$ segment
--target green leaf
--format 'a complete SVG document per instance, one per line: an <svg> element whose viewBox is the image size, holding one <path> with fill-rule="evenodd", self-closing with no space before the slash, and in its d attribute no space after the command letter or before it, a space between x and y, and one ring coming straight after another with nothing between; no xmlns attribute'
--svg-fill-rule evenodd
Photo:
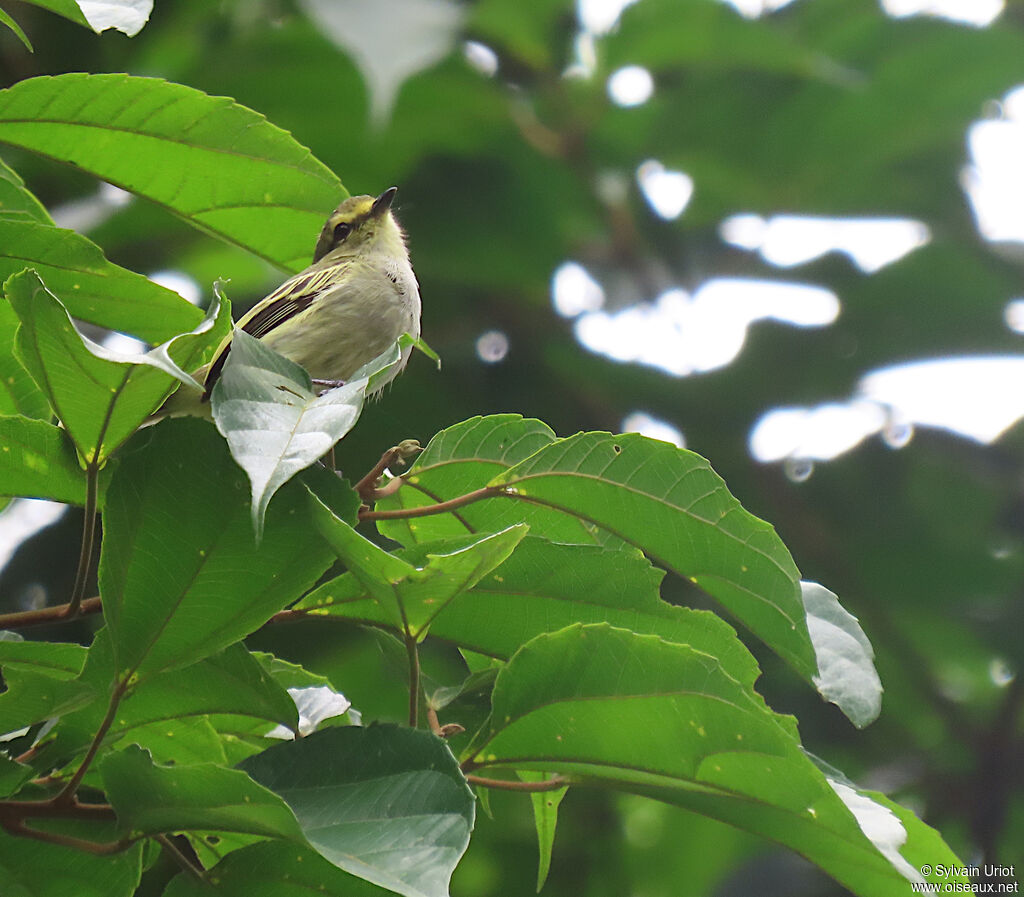
<svg viewBox="0 0 1024 897"><path fill-rule="evenodd" d="M31 43L17 22L4 10L0 9L0 23L4 24L14 33L29 52L34 52Z"/></svg>
<svg viewBox="0 0 1024 897"><path fill-rule="evenodd" d="M157 833L196 829L233 831L302 842L302 834L294 815L280 797L254 782L244 772L207 763L183 767L164 767L154 764L150 755L139 747L132 746L123 751L109 755L100 766L104 789L117 814L119 823L125 833Z"/></svg>
<svg viewBox="0 0 1024 897"><path fill-rule="evenodd" d="M502 414L483 417L474 417L435 434L404 479L404 485L395 494L378 502L377 510L410 509L452 499L484 487L496 476L556 440L547 424L515 414ZM578 543L593 543L598 537L596 530L569 516L540 507L510 507L497 502L480 502L460 508L456 513L403 520L382 520L376 523L380 532L406 546L470 533L495 532L517 523L528 523L535 534L543 534L554 541Z"/></svg>
<svg viewBox="0 0 1024 897"><path fill-rule="evenodd" d="M86 490L85 477L72 441L66 430L40 420L32 420L22 417L0 417L0 489L8 495L42 498L80 505L84 504Z"/></svg>
<svg viewBox="0 0 1024 897"><path fill-rule="evenodd" d="M530 794L538 843L539 857L538 865L537 892L541 891L548 875L556 829L559 805L568 791L568 786L556 790L541 792L534 792ZM517 774L522 781L538 783L545 781L550 777L542 773L521 771Z"/></svg>
<svg viewBox="0 0 1024 897"><path fill-rule="evenodd" d="M297 741L283 743L245 761L240 766L257 781L280 795L294 812L308 841L327 859L348 872L409 897L447 897L450 876L468 844L474 820L474 798L452 755L441 739L421 731L379 725L370 727L328 728Z"/></svg>
<svg viewBox="0 0 1024 897"><path fill-rule="evenodd" d="M643 550L651 558L701 587L804 676L811 678L817 671L799 591L799 571L773 527L743 509L705 459L684 449L636 434L581 433L550 445L490 481L517 501L563 511L604 529ZM533 533L555 538L536 526ZM504 496L490 501L508 501Z"/></svg>
<svg viewBox="0 0 1024 897"><path fill-rule="evenodd" d="M54 222L45 207L33 193L25 187L24 181L16 171L0 159L0 218L22 218L46 225L54 226Z"/></svg>
<svg viewBox="0 0 1024 897"><path fill-rule="evenodd" d="M559 544L528 535L510 556L457 600L439 611L431 623L430 633L465 648L505 660L533 637L577 623L605 623L685 644L716 657L734 679L752 688L761 671L730 625L712 612L670 605L660 598L659 587L664 574L635 549L615 550L596 546ZM350 572L321 584L297 605L307 610L368 622L389 622L380 603L368 597L366 588ZM468 536L396 552L398 558L413 566L423 565L432 553L449 553L477 537Z"/></svg>
<svg viewBox="0 0 1024 897"><path fill-rule="evenodd" d="M435 617L458 596L470 588L511 554L529 529L521 524L427 555L419 565L409 564L375 545L335 516L320 501L312 501L312 516L320 532L335 550L348 569L378 603L383 616L394 628L417 638L423 637ZM317 606L317 600L310 604L305 600L297 605L297 610Z"/></svg>
<svg viewBox="0 0 1024 897"><path fill-rule="evenodd" d="M929 828L916 820L906 827L907 848L887 857L862 830L867 812L855 817L832 783L803 752L793 730L760 704L747 688L730 678L714 659L687 646L604 626L575 626L537 638L522 648L499 674L493 693L490 729L479 736L471 750L473 765L560 772L574 777L595 778L611 786L678 805L785 844L817 864L857 895L906 895L909 857L921 862L957 864L954 856ZM859 802L871 801L864 792L857 792Z"/></svg>
<svg viewBox="0 0 1024 897"><path fill-rule="evenodd" d="M0 640L0 666L6 675L13 670L23 670L42 673L56 679L66 680L75 678L80 674L87 654L87 649L81 645L73 643L45 642L13 640Z"/></svg>
<svg viewBox="0 0 1024 897"><path fill-rule="evenodd" d="M76 0L24 0L24 1L58 14L82 26L89 27L89 23Z"/></svg>
<svg viewBox="0 0 1024 897"><path fill-rule="evenodd" d="M78 333L64 305L46 288L35 271L26 271L9 279L3 287L21 322L16 343L21 360L43 390L76 445L80 455L90 463L99 464L133 432L169 392L174 377L195 383L178 363L187 367L195 366L207 349L219 342L229 317L216 302L198 327L190 333L179 335L147 353L121 354L105 349Z"/></svg>
<svg viewBox="0 0 1024 897"><path fill-rule="evenodd" d="M232 338L232 348L211 396L213 417L239 466L247 473L251 485L253 526L258 538L262 533L263 523L271 497L290 479L325 455L357 423L372 377L397 365L402 360L397 344L357 372L348 382L319 396L312 391L312 381L305 370L237 327Z"/></svg>
<svg viewBox="0 0 1024 897"><path fill-rule="evenodd" d="M54 675L51 669L44 671L13 667L4 671L5 690L0 696L0 734L8 734L38 723L68 714L89 704L98 697L98 693L89 683L68 680L63 674Z"/></svg>
<svg viewBox="0 0 1024 897"><path fill-rule="evenodd" d="M196 326L202 319L202 312L173 291L107 260L98 246L80 234L23 217L0 217L0 279L5 280L29 267L35 269L50 287L66 300L68 310L76 318L110 329L128 333L150 342L160 342Z"/></svg>
<svg viewBox="0 0 1024 897"><path fill-rule="evenodd" d="M312 893L324 897L385 897L394 891L382 888L337 868L311 849L280 841L270 841L252 845L230 853L206 874L220 897L308 897ZM173 880L164 892L163 897L208 897L210 885L184 873Z"/></svg>
<svg viewBox="0 0 1024 897"><path fill-rule="evenodd" d="M99 570L100 590L113 641L118 675L148 675L193 664L250 633L311 586L332 561L332 553L305 522L307 490L298 483L285 488L268 514L264 542L254 543L244 474L233 464L223 441L209 423L186 418L164 421L147 431L148 444L122 458L109 485L103 520L104 538Z"/></svg>
<svg viewBox="0 0 1024 897"><path fill-rule="evenodd" d="M47 420L52 419L52 411L44 393L39 389L32 377L16 357L15 350L15 338L18 326L18 318L10 304L0 300L0 415L22 415L29 418Z"/></svg>
<svg viewBox="0 0 1024 897"><path fill-rule="evenodd" d="M191 88L155 79L116 74L72 74L27 79L0 93L0 140L73 165L164 206L193 225L243 247L284 268L298 270L307 265L327 212L346 195L336 177L288 134L268 123L262 116L226 98L212 97Z"/></svg>
<svg viewBox="0 0 1024 897"><path fill-rule="evenodd" d="M862 728L874 721L880 713L883 687L874 665L874 652L858 621L841 606L835 594L817 583L802 582L801 587L810 637L816 654L819 672L814 678L814 684L823 697L837 705L856 727Z"/></svg>
<svg viewBox="0 0 1024 897"><path fill-rule="evenodd" d="M69 897L132 897L136 892L142 871L142 844L135 844L121 852L106 856L97 855L73 848L0 832L0 879L3 883L5 897ZM112 843L118 836L113 825L92 821L49 820L44 822L34 820L32 826L63 835L101 843Z"/></svg>

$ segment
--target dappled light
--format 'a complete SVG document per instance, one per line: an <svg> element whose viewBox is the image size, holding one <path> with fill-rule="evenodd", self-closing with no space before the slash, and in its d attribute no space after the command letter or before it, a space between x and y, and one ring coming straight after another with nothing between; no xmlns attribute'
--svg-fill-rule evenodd
<svg viewBox="0 0 1024 897"><path fill-rule="evenodd" d="M671 443L681 448L685 447L685 438L681 430L667 421L661 419L642 411L634 411L626 415L620 425L620 431L625 432L635 432L648 437Z"/></svg>

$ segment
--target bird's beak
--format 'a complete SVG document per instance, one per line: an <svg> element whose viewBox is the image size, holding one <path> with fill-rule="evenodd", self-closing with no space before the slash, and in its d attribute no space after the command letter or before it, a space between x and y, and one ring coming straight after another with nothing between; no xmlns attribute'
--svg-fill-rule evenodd
<svg viewBox="0 0 1024 897"><path fill-rule="evenodd" d="M394 198L397 193L397 187L391 187L378 196L373 203L370 211L369 216L375 218L379 217L385 213L390 209Z"/></svg>

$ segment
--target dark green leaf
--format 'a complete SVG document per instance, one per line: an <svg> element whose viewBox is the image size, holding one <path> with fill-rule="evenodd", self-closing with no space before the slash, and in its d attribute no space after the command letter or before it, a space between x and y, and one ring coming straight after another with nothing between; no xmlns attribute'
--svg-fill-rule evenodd
<svg viewBox="0 0 1024 897"><path fill-rule="evenodd" d="M559 805L568 791L568 786L556 790L530 793L537 836L539 854L537 884L537 892L541 891L548 875L557 824ZM522 781L538 783L546 780L550 777L543 773L520 771L518 776Z"/></svg>
<svg viewBox="0 0 1024 897"><path fill-rule="evenodd" d="M390 726L328 728L297 741L283 743L249 759L240 765L257 781L281 796L294 812L306 838L321 855L348 872L409 897L447 897L450 877L468 843L474 820L474 799L451 753L441 739L424 732Z"/></svg>
<svg viewBox="0 0 1024 897"><path fill-rule="evenodd" d="M93 855L82 850L0 832L0 879L3 883L5 897L88 897L132 897L138 886L142 869L142 844L136 844L119 853L108 856ZM34 826L57 834L89 840L95 843L111 843L118 839L114 825L94 822L50 820L45 822L33 821Z"/></svg>
<svg viewBox="0 0 1024 897"><path fill-rule="evenodd" d="M279 797L253 781L243 772L210 764L201 764L184 767L164 767L155 765L147 752L134 746L108 756L100 766L104 787L124 832L158 833L194 829L234 831L302 842L302 833L293 814Z"/></svg>
<svg viewBox="0 0 1024 897"><path fill-rule="evenodd" d="M75 74L30 78L0 92L0 140L74 165L120 187L159 203L198 227L237 244L285 268L297 270L307 265L326 213L346 195L336 177L293 138L252 111L226 98L208 96L191 88L154 79L117 74Z"/></svg>
<svg viewBox="0 0 1024 897"><path fill-rule="evenodd" d="M263 542L258 546L253 537L245 475L234 465L221 438L209 423L191 419L165 421L148 430L149 443L121 460L108 489L99 577L104 609L113 639L118 674L151 674L192 664L249 634L312 585L332 560L331 552L305 523L307 490L298 483L283 490L269 513Z"/></svg>
<svg viewBox="0 0 1024 897"><path fill-rule="evenodd" d="M324 897L384 897L394 891L379 887L340 869L311 849L280 841L272 841L252 845L230 853L207 873L211 883L221 897L308 897L312 893ZM183 873L173 880L162 897L206 897L210 892L209 885Z"/></svg>
<svg viewBox="0 0 1024 897"><path fill-rule="evenodd" d="M54 222L46 209L36 196L26 188L23 180L17 172L0 159L0 218L10 218L30 220L41 224L53 226Z"/></svg>

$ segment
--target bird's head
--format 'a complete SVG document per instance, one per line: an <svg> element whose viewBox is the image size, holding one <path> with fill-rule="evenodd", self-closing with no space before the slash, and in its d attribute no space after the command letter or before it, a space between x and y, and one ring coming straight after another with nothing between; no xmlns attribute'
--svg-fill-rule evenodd
<svg viewBox="0 0 1024 897"><path fill-rule="evenodd" d="M391 187L376 197L365 195L351 197L343 201L328 218L318 240L313 259L314 264L328 256L333 260L361 254L368 251L379 250L394 254L405 253L404 236L390 209L398 187Z"/></svg>

